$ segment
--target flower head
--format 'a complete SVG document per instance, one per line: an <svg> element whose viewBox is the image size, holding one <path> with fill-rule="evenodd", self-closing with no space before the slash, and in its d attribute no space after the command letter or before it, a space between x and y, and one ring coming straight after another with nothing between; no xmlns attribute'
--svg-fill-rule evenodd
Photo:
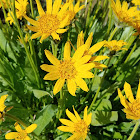
<svg viewBox="0 0 140 140"><path fill-rule="evenodd" d="M84 5L80 6L80 1L78 1L75 5L74 7L73 2L73 0L69 1L66 2L69 3L70 3L69 8L68 12L67 10L66 12L63 18L64 18L68 15L69 16L67 24L68 26L74 18L77 13L82 9L84 8Z"/></svg>
<svg viewBox="0 0 140 140"><path fill-rule="evenodd" d="M86 82L81 78L91 78L94 76L90 71L94 66L94 64L92 63L86 63L90 60L91 56L92 55L87 55L83 56L85 49L86 46L84 45L77 49L74 54L72 58L70 57L71 53L71 49L70 44L68 41L65 45L64 50L64 58L63 60L59 60L55 57L47 50L45 50L45 54L48 59L53 65L49 65L45 64L41 65L41 69L45 71L49 72L49 73L45 75L44 80L54 80L58 79L58 80L55 85L53 91L54 95L58 93L61 89L63 86L65 82L65 80L67 81L67 85L69 93L74 96L75 96L76 88L79 87L83 90L88 92L88 88Z"/></svg>
<svg viewBox="0 0 140 140"><path fill-rule="evenodd" d="M125 1L123 1L122 6L120 0L116 0L116 4L114 1L115 0L111 0L111 6L115 14L121 22L123 22L128 23L128 24L133 22L134 17L138 14L137 12L137 8L136 7L132 7L128 9L128 3Z"/></svg>
<svg viewBox="0 0 140 140"><path fill-rule="evenodd" d="M127 43L122 40L116 41L118 40L114 40L110 41L106 41L104 45L104 47L108 47L110 51L116 51L114 52L121 50L128 50L125 48L121 48L125 45L127 45Z"/></svg>
<svg viewBox="0 0 140 140"><path fill-rule="evenodd" d="M5 101L8 95L3 95L2 97L1 95L0 102L0 120L2 120L4 115L4 111L6 107L4 104Z"/></svg>
<svg viewBox="0 0 140 140"><path fill-rule="evenodd" d="M81 47L81 46L85 44L86 47L86 51L85 49L84 55L92 55L97 52L97 51L101 49L101 48L104 44L105 41L102 41L95 44L91 47L90 48L93 38L93 33L91 32L88 38L84 44L84 35L82 30L81 32L78 36L77 43L77 49ZM90 60L88 61L92 62L95 66L94 67L99 69L102 70L102 69L108 67L105 65L97 62L99 61L109 58L108 56L104 56L100 55L102 56L92 56Z"/></svg>
<svg viewBox="0 0 140 140"><path fill-rule="evenodd" d="M8 133L5 135L5 139L9 139L22 140L30 140L30 136L29 138L28 133L31 133L32 132L36 129L37 125L38 124L33 124L27 127L25 130L21 128L21 127L16 121L15 126L15 128L17 132L12 132Z"/></svg>
<svg viewBox="0 0 140 140"><path fill-rule="evenodd" d="M84 117L82 120L76 110L75 110L73 106L74 114L73 114L67 109L66 108L66 113L68 117L71 120L63 119L59 119L62 124L67 125L65 126L59 126L58 129L65 132L71 132L73 135L69 138L66 140L85 140L88 132L89 130L89 126L91 122L91 118L92 114L93 113L87 114L87 108L89 107L85 107L84 112Z"/></svg>
<svg viewBox="0 0 140 140"><path fill-rule="evenodd" d="M26 13L26 8L28 4L28 0L16 0L15 3L16 15L18 19L22 20L22 18ZM11 12L12 13L8 13L8 17L6 19L8 22L9 20L11 25L14 21L13 17L13 13Z"/></svg>
<svg viewBox="0 0 140 140"><path fill-rule="evenodd" d="M7 2L6 4L6 0L2 0L4 7L6 10L8 8L7 4L8 2L8 5L9 3L10 5L9 0L7 0ZM0 9L2 7L2 3L0 1Z"/></svg>
<svg viewBox="0 0 140 140"><path fill-rule="evenodd" d="M39 14L39 17L37 21L34 20L26 16L25 15L26 20L28 20L33 26L28 26L30 25L26 26L31 30L35 32L37 32L31 36L31 39L33 39L37 38L41 36L40 42L41 42L45 39L51 35L53 38L54 39L60 40L58 33L63 33L67 31L67 29L63 29L67 24L69 16L68 15L64 18L63 19L65 12L66 14L67 9L69 5L69 3L64 4L62 8L61 5L62 0L55 0L52 7L52 0L50 0L46 1L46 6L47 10L45 13L44 10L42 8L39 0L36 0L37 5ZM60 8L61 6L61 10Z"/></svg>
<svg viewBox="0 0 140 140"><path fill-rule="evenodd" d="M128 103L127 98L126 100L125 96L123 96L119 88L118 91L118 96L119 94L121 104L125 107L124 110L124 111L126 114L126 118L129 119L137 120L140 119L140 81L139 84L137 92L136 99L134 99L130 84L129 84L126 82L125 81L124 88L125 94L129 101Z"/></svg>

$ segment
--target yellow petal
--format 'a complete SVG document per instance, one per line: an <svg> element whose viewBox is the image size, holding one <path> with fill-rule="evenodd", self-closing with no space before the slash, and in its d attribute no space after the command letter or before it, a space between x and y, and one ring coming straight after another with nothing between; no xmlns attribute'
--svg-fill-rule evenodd
<svg viewBox="0 0 140 140"><path fill-rule="evenodd" d="M67 85L69 93L73 96L77 96L75 95L76 89L76 84L74 80L72 79L67 79Z"/></svg>
<svg viewBox="0 0 140 140"><path fill-rule="evenodd" d="M84 121L88 120L87 119L87 110L88 106L86 106L84 110Z"/></svg>
<svg viewBox="0 0 140 140"><path fill-rule="evenodd" d="M11 133L7 133L5 136L5 139L14 139L18 137L18 132L9 132Z"/></svg>
<svg viewBox="0 0 140 140"><path fill-rule="evenodd" d="M72 132L70 133L74 132L74 127L62 126L60 126L56 129L58 129L65 132Z"/></svg>
<svg viewBox="0 0 140 140"><path fill-rule="evenodd" d="M46 5L47 13L50 14L52 13L52 0L46 0Z"/></svg>
<svg viewBox="0 0 140 140"><path fill-rule="evenodd" d="M38 28L34 26L31 26L27 25L27 28L32 31L37 32L38 32Z"/></svg>
<svg viewBox="0 0 140 140"><path fill-rule="evenodd" d="M31 39L35 39L41 36L42 35L41 32L38 32L34 34L31 36Z"/></svg>
<svg viewBox="0 0 140 140"><path fill-rule="evenodd" d="M89 50L89 54L91 54L91 55L101 49L101 48L104 44L104 41L100 42L99 42L92 46Z"/></svg>
<svg viewBox="0 0 140 140"><path fill-rule="evenodd" d="M85 81L81 78L77 77L76 79L75 77L75 81L78 86L83 90L87 92L89 91L87 90L89 90Z"/></svg>
<svg viewBox="0 0 140 140"><path fill-rule="evenodd" d="M53 5L53 9L52 14L56 15L58 12L60 8L62 0L55 0Z"/></svg>
<svg viewBox="0 0 140 140"><path fill-rule="evenodd" d="M60 39L59 35L55 32L54 32L50 34L52 35L50 36L52 36L54 40L57 39L55 40L60 40Z"/></svg>
<svg viewBox="0 0 140 140"><path fill-rule="evenodd" d="M69 5L69 3L64 4L63 6L57 15L61 18L61 16L62 18L65 13Z"/></svg>
<svg viewBox="0 0 140 140"><path fill-rule="evenodd" d="M71 50L70 43L68 42L66 42L64 49L64 60L69 60L70 58Z"/></svg>
<svg viewBox="0 0 140 140"><path fill-rule="evenodd" d="M93 78L94 76L95 75L91 72L87 71L82 71L80 72L79 72L78 76L82 78Z"/></svg>
<svg viewBox="0 0 140 140"><path fill-rule="evenodd" d="M76 61L82 57L85 51L85 47L87 46L83 45L77 49L72 58L72 60L76 60Z"/></svg>
<svg viewBox="0 0 140 140"><path fill-rule="evenodd" d="M7 93L6 95L2 95L0 98L0 105L2 102L2 105L5 101L8 95Z"/></svg>
<svg viewBox="0 0 140 140"><path fill-rule="evenodd" d="M75 133L70 137L65 140L80 140L78 137L77 139L78 136L77 135L79 134ZM81 140L85 140L83 139L81 139Z"/></svg>
<svg viewBox="0 0 140 140"><path fill-rule="evenodd" d="M27 136L23 139L26 140L31 140L29 136Z"/></svg>
<svg viewBox="0 0 140 140"><path fill-rule="evenodd" d="M31 133L32 132L37 128L37 124L32 124L25 129L25 130L27 133Z"/></svg>
<svg viewBox="0 0 140 140"><path fill-rule="evenodd" d="M54 56L53 56L51 52L47 50L45 50L45 54L49 61L54 65L59 65L60 63L60 61Z"/></svg>
<svg viewBox="0 0 140 140"><path fill-rule="evenodd" d="M60 91L63 86L65 82L65 79L61 79L60 77L59 81L58 79L55 85L53 91L54 96L55 95Z"/></svg>
<svg viewBox="0 0 140 140"><path fill-rule="evenodd" d="M43 79L46 80L53 80L51 81L56 80L61 76L59 76L58 71L53 71L45 75Z"/></svg>
<svg viewBox="0 0 140 140"><path fill-rule="evenodd" d="M44 15L45 13L43 9L39 0L36 0L38 11L40 16Z"/></svg>
<svg viewBox="0 0 140 140"><path fill-rule="evenodd" d="M75 109L73 105L73 107L74 113L78 121L82 120L81 119L79 115Z"/></svg>
<svg viewBox="0 0 140 140"><path fill-rule="evenodd" d="M58 29L57 28L56 33L63 33L67 31L69 29Z"/></svg>
<svg viewBox="0 0 140 140"><path fill-rule="evenodd" d="M16 121L15 125L14 123L16 131L21 132L22 130L22 129L18 123Z"/></svg>
<svg viewBox="0 0 140 140"><path fill-rule="evenodd" d="M91 113L87 116L87 120L85 120L87 125L90 125L92 116L92 113Z"/></svg>
<svg viewBox="0 0 140 140"><path fill-rule="evenodd" d="M49 34L43 34L40 40L40 43L42 43L42 41L46 39L46 38L50 36Z"/></svg>
<svg viewBox="0 0 140 140"><path fill-rule="evenodd" d="M66 113L68 117L71 121L75 123L78 122L77 118L75 117L73 113L72 113L67 109L66 108Z"/></svg>
<svg viewBox="0 0 140 140"><path fill-rule="evenodd" d="M84 64L80 66L77 68L78 72L91 70L95 65L92 63L86 63L88 64Z"/></svg>
<svg viewBox="0 0 140 140"><path fill-rule="evenodd" d="M124 90L127 97L130 102L133 103L134 99L131 88L130 83L129 85L126 81L124 85Z"/></svg>
<svg viewBox="0 0 140 140"><path fill-rule="evenodd" d="M139 83L137 92L136 99L140 98L140 81L139 79Z"/></svg>
<svg viewBox="0 0 140 140"><path fill-rule="evenodd" d="M67 25L69 18L69 14L68 17L67 15L63 21L62 20L59 26L59 28L63 28Z"/></svg>
<svg viewBox="0 0 140 140"><path fill-rule="evenodd" d="M93 32L91 32L88 38L85 43L87 47L86 49L88 50L90 47L92 42L93 36Z"/></svg>
<svg viewBox="0 0 140 140"><path fill-rule="evenodd" d="M117 10L121 10L121 5L120 0L116 0L116 8Z"/></svg>
<svg viewBox="0 0 140 140"><path fill-rule="evenodd" d="M82 30L79 35L78 33L77 44L77 48L78 48L84 44L84 35Z"/></svg>
<svg viewBox="0 0 140 140"><path fill-rule="evenodd" d="M74 126L74 123L69 120L65 119L59 119L60 122L65 125L72 127Z"/></svg>
<svg viewBox="0 0 140 140"><path fill-rule="evenodd" d="M83 5L81 6L80 7L76 5L75 4L74 11L76 13L77 13L86 6ZM76 6L77 6L77 7L76 8Z"/></svg>
<svg viewBox="0 0 140 140"><path fill-rule="evenodd" d="M119 88L118 89L118 96L120 97L120 101L121 103L126 109L130 107L126 104L126 99L125 98L122 94Z"/></svg>
<svg viewBox="0 0 140 140"><path fill-rule="evenodd" d="M25 15L24 14L24 18L32 24L32 25L37 26L38 26L38 22L32 19Z"/></svg>
<svg viewBox="0 0 140 140"><path fill-rule="evenodd" d="M99 61L110 58L107 56L93 56L91 59L91 61Z"/></svg>
<svg viewBox="0 0 140 140"><path fill-rule="evenodd" d="M78 66L79 68L79 66L84 64L88 62L90 60L91 56L92 55L86 55L84 56L80 59L75 62L75 66Z"/></svg>
<svg viewBox="0 0 140 140"><path fill-rule="evenodd" d="M56 67L52 65L43 64L39 67L43 70L49 72L55 71L56 69Z"/></svg>

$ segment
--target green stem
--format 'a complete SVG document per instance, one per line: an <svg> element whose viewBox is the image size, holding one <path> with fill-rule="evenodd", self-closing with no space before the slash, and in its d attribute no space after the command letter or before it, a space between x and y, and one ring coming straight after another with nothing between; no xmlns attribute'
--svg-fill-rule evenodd
<svg viewBox="0 0 140 140"><path fill-rule="evenodd" d="M111 41L114 35L119 28L116 26L113 31L112 31L108 40L109 41Z"/></svg>
<svg viewBox="0 0 140 140"><path fill-rule="evenodd" d="M136 42L128 56L127 57L124 63L125 64L129 59L136 48L137 47L137 43Z"/></svg>
<svg viewBox="0 0 140 140"><path fill-rule="evenodd" d="M132 140L132 139L137 131L138 128L140 124L139 120L135 125L132 132L131 133L128 139L126 140Z"/></svg>
<svg viewBox="0 0 140 140"><path fill-rule="evenodd" d="M33 10L34 12L33 8L33 4L32 0L30 0L30 4L32 16L34 19L34 13Z"/></svg>
<svg viewBox="0 0 140 140"><path fill-rule="evenodd" d="M10 114L6 113L5 116L17 122L22 125L22 126L26 128L27 127L25 123L24 123L18 118Z"/></svg>
<svg viewBox="0 0 140 140"><path fill-rule="evenodd" d="M112 16L112 9L110 3L109 4L109 22L108 26L107 35L109 34L111 28Z"/></svg>
<svg viewBox="0 0 140 140"><path fill-rule="evenodd" d="M54 56L57 57L57 52L58 44L56 44L52 39L51 41L52 51Z"/></svg>
<svg viewBox="0 0 140 140"><path fill-rule="evenodd" d="M28 49L24 39L22 31L21 31L19 23L15 12L15 8L13 8L14 17L15 25L16 25L20 36L24 46L26 53L30 63L35 75L35 77L37 81L38 86L40 89L40 81L39 78L40 80L38 70L35 65L31 55ZM15 1L16 0L13 0L13 4Z"/></svg>
<svg viewBox="0 0 140 140"><path fill-rule="evenodd" d="M102 85L104 81L104 79L106 75L108 69L105 69L104 75L103 76L101 80L101 82L96 93L90 106L88 110L88 112L90 112L92 108L92 107L94 104L97 98L100 91ZM111 56L108 61L107 66L108 67L112 58L112 56Z"/></svg>

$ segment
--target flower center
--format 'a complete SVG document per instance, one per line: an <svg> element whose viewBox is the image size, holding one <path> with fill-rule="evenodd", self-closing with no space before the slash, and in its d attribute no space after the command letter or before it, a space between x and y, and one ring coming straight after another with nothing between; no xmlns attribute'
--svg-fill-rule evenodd
<svg viewBox="0 0 140 140"><path fill-rule="evenodd" d="M27 132L24 130L22 130L22 131L18 133L17 139L22 140L20 139L25 139L27 135Z"/></svg>
<svg viewBox="0 0 140 140"><path fill-rule="evenodd" d="M66 60L62 62L61 61L61 65L60 63L58 70L59 68L59 73L61 78L66 79L71 79L75 77L77 73L77 72L74 66L74 62L73 62L70 60Z"/></svg>
<svg viewBox="0 0 140 140"><path fill-rule="evenodd" d="M75 124L74 128L76 129L74 131L77 133L81 133L81 136L83 134L84 136L85 132L87 135L88 127L85 121L83 120L81 120L76 123Z"/></svg>
<svg viewBox="0 0 140 140"><path fill-rule="evenodd" d="M46 14L42 16L38 19L39 27L40 31L43 33L51 34L51 33L55 31L59 28L60 22L57 17L58 16L50 14Z"/></svg>
<svg viewBox="0 0 140 140"><path fill-rule="evenodd" d="M134 101L132 105L132 109L131 107L133 113L138 117L140 118L140 99L138 99Z"/></svg>

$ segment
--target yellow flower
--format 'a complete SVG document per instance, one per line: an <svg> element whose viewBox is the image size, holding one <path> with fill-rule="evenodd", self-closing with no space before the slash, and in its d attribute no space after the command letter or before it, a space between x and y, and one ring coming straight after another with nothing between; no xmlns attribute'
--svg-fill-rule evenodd
<svg viewBox="0 0 140 140"><path fill-rule="evenodd" d="M16 122L15 124L15 128L17 132L12 132L8 133L5 135L5 139L9 139L22 140L31 140L29 136L27 135L32 132L36 129L37 125L38 124L33 124L27 127L25 130L21 128L19 124Z"/></svg>
<svg viewBox="0 0 140 140"><path fill-rule="evenodd" d="M93 113L87 114L87 107L88 109L87 105L84 110L84 116L83 120L82 120L77 112L74 108L73 106L74 114L73 114L67 109L66 108L66 113L68 117L71 120L63 119L59 119L62 124L67 125L65 126L59 126L58 129L65 132L71 132L73 135L66 140L85 140L88 132L89 130L89 126L91 122L91 118L92 114Z"/></svg>
<svg viewBox="0 0 140 140"><path fill-rule="evenodd" d="M2 0L3 4L5 9L9 8L8 7L6 3L6 0ZM1 1L0 3L0 9L2 6ZM9 0L7 0L8 5L9 4Z"/></svg>
<svg viewBox="0 0 140 140"><path fill-rule="evenodd" d="M45 54L48 59L53 65L49 65L45 64L41 65L41 69L45 71L49 72L49 73L45 75L44 80L57 80L53 90L54 95L58 93L61 89L63 86L65 82L65 80L67 80L67 84L68 90L71 95L75 96L76 88L76 87L80 87L82 90L87 91L88 91L88 88L86 82L81 78L93 78L94 75L88 70L91 70L94 66L94 64L92 63L86 63L90 60L91 56L92 55L87 55L83 56L85 49L86 46L84 45L77 49L74 54L72 58L70 57L71 53L71 49L70 44L68 41L65 45L64 50L64 58L63 60L59 60L55 57L47 50L45 50Z"/></svg>
<svg viewBox="0 0 140 140"><path fill-rule="evenodd" d="M136 4L134 5L139 5L140 7L140 0L132 0L132 3Z"/></svg>
<svg viewBox="0 0 140 140"><path fill-rule="evenodd" d="M125 22L129 24L129 23L133 22L133 18L138 14L137 12L137 8L136 7L132 7L128 9L128 3L125 1L123 1L122 6L120 0L116 0L116 4L114 1L115 0L111 0L111 6L115 14L121 22Z"/></svg>
<svg viewBox="0 0 140 140"><path fill-rule="evenodd" d="M69 10L67 11L66 12L63 18L65 18L68 14L69 18L68 19L67 25L69 25L74 18L75 16L80 10L83 9L84 5L80 6L80 1L78 1L75 6L73 5L73 0L72 0L69 2L71 4L69 5ZM68 2L67 3L68 3Z"/></svg>
<svg viewBox="0 0 140 140"><path fill-rule="evenodd" d="M25 43L27 43L29 39L29 37L27 33L24 38ZM18 39L21 44L23 44L22 40L18 35Z"/></svg>
<svg viewBox="0 0 140 140"><path fill-rule="evenodd" d="M128 50L125 48L121 48L125 45L127 45L127 43L122 40L116 41L118 40L113 40L111 41L106 41L104 45L104 47L108 47L110 51L115 51L124 50Z"/></svg>
<svg viewBox="0 0 140 140"><path fill-rule="evenodd" d="M15 1L15 3L16 15L18 19L22 20L22 18L26 13L26 8L28 4L28 0L19 0ZM8 22L9 20L11 25L14 21L13 17L13 13L11 12L12 13L8 13L8 15L6 19Z"/></svg>
<svg viewBox="0 0 140 140"><path fill-rule="evenodd" d="M0 122L1 120L4 116L4 112L6 105L5 107L4 103L8 95L3 95L2 97L1 95L0 102Z"/></svg>
<svg viewBox="0 0 140 140"><path fill-rule="evenodd" d="M129 103L126 99L125 96L123 96L119 88L118 91L118 96L119 94L121 104L125 107L124 110L124 111L126 114L126 118L128 119L139 120L140 118L140 81L139 84L137 92L136 99L134 99L130 84L129 85L126 81L124 85L124 89L127 99L128 97Z"/></svg>
<svg viewBox="0 0 140 140"><path fill-rule="evenodd" d="M69 3L64 4L62 8L60 10L62 0L55 0L52 7L52 0L50 0L46 1L46 6L47 10L45 13L44 10L42 8L40 3L39 0L36 0L37 5L39 14L39 19L36 21L26 16L25 15L26 20L28 20L33 26L28 26L30 25L26 26L31 30L38 33L33 34L31 37L31 39L33 39L37 38L41 36L40 42L41 42L49 36L51 35L53 38L54 39L60 40L60 38L58 34L56 33L63 33L67 31L67 29L61 29L64 28L67 24L69 16L66 16L63 20L64 15L66 12L69 5Z"/></svg>
<svg viewBox="0 0 140 140"><path fill-rule="evenodd" d="M77 43L77 49L83 45L85 44L86 45L86 49L84 53L84 55L92 55L97 52L97 51L101 49L101 48L104 44L104 41L100 42L97 43L90 48L93 38L93 33L91 32L88 38L84 44L84 35L82 30L81 32L78 36ZM109 58L108 56L104 56L100 55L102 56L92 56L90 60L90 62L91 62L95 65L94 67L99 69L102 70L102 69L107 67L106 65L96 62L99 61Z"/></svg>

